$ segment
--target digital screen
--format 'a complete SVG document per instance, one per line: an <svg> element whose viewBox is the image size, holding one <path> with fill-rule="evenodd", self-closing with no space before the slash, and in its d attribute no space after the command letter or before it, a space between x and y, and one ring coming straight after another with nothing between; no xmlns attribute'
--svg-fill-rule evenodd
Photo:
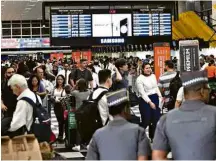
<svg viewBox="0 0 216 161"><path fill-rule="evenodd" d="M169 35L173 34L171 32L171 14L169 13L140 13L136 14L133 14L133 35L136 36L162 36Z"/></svg>
<svg viewBox="0 0 216 161"><path fill-rule="evenodd" d="M84 14L81 12L75 12L68 10L59 10L61 11L56 11L52 16L51 14L52 24L52 37L70 38L73 37L91 37L92 35L91 26L92 22L91 18L91 14Z"/></svg>
<svg viewBox="0 0 216 161"><path fill-rule="evenodd" d="M71 37L71 15L68 14L68 12L61 12L61 14L53 15L51 15L52 21L52 25L51 23L52 29L52 37L59 37L66 38Z"/></svg>
<svg viewBox="0 0 216 161"><path fill-rule="evenodd" d="M132 27L131 14L93 14L93 21L92 25L93 31L93 37L123 37L132 36Z"/></svg>
<svg viewBox="0 0 216 161"><path fill-rule="evenodd" d="M90 14L86 15L88 14L82 14L84 15L79 15L79 36L82 37L91 37L92 35L91 27L92 21L91 16Z"/></svg>
<svg viewBox="0 0 216 161"><path fill-rule="evenodd" d="M50 17L51 19L51 45L62 46L72 46L70 45L79 46L88 46L106 44L138 44L151 43L163 41L172 41L172 15L170 10L162 9L139 9L133 10L129 9L107 10L104 9L100 10L94 10L88 9L84 10L56 9L52 9Z"/></svg>

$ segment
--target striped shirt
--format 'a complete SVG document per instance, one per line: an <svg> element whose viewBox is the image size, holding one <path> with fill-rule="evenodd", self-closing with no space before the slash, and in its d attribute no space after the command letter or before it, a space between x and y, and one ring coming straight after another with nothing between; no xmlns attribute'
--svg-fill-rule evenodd
<svg viewBox="0 0 216 161"><path fill-rule="evenodd" d="M161 94L164 96L165 100L165 102L169 102L170 94L170 90L169 88L171 80L176 76L177 72L175 71L169 71L171 72L166 72L161 76L160 76L158 84L158 87L162 89L163 93Z"/></svg>

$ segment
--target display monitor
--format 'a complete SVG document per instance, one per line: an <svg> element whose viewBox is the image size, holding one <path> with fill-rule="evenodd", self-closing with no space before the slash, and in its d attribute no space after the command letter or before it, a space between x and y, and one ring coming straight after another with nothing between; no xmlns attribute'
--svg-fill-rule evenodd
<svg viewBox="0 0 216 161"><path fill-rule="evenodd" d="M69 10L71 9L64 10L56 9L52 9L50 17L51 19L51 35L50 33L51 41L51 45L60 46L90 47L94 45L99 45L103 44L110 45L144 44L146 43L150 44L156 42L166 41L171 42L172 40L172 16L171 11L164 9L141 9L131 10L133 9L103 10L90 9L82 10Z"/></svg>

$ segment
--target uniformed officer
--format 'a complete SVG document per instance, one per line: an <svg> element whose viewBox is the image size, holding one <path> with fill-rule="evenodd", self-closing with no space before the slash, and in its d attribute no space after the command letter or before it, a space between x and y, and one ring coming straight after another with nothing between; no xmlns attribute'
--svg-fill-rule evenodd
<svg viewBox="0 0 216 161"><path fill-rule="evenodd" d="M173 159L178 160L216 160L216 107L205 104L208 99L209 95L209 91L207 75L205 71L198 71L196 72L190 72L182 74L182 79L184 90L185 102L182 103L181 108L172 110L166 115L162 117L158 123L155 134L153 142L153 152L152 156L154 160L166 159L168 152L172 152Z"/></svg>
<svg viewBox="0 0 216 161"><path fill-rule="evenodd" d="M129 102L129 98L127 90L123 89L109 94L108 93L107 97L109 112L114 118L108 125L96 131L96 132L93 136L92 140L90 143L87 155L87 160L144 160L149 158L151 151L149 140L146 135L144 129L135 124L130 123L126 120L127 116L126 112L124 112Z"/></svg>

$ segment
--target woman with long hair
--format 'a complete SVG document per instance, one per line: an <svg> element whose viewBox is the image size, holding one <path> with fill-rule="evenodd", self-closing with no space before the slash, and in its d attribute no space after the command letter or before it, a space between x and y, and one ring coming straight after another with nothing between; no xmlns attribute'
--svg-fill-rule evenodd
<svg viewBox="0 0 216 161"><path fill-rule="evenodd" d="M63 108L60 102L60 100L61 98L66 96L65 87L65 79L63 75L58 75L56 79L56 86L52 94L52 98L54 98L54 112L56 116L58 123L59 131L58 140L63 141L64 127L64 106Z"/></svg>
<svg viewBox="0 0 216 161"><path fill-rule="evenodd" d="M150 139L153 139L156 126L158 121L160 117L159 98L160 97L162 97L159 89L157 83L156 76L153 74L152 73L151 65L148 63L144 63L142 66L142 72L139 77L138 77L136 82L137 84L137 88L139 96L139 108L142 120L142 124L144 128L148 128L146 127L149 126L149 133Z"/></svg>
<svg viewBox="0 0 216 161"><path fill-rule="evenodd" d="M34 75L30 76L30 77L28 81L28 86L30 90L34 92L41 97L42 100L46 94L46 91L44 85L43 87L43 83L42 85L39 78L37 75Z"/></svg>

